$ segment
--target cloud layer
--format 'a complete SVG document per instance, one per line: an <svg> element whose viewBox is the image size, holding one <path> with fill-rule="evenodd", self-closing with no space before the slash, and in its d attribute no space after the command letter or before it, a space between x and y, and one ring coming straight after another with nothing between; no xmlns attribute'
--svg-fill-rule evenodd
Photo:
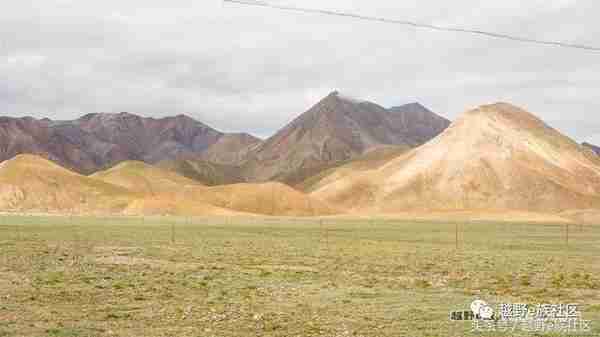
<svg viewBox="0 0 600 337"><path fill-rule="evenodd" d="M150 117L186 113L223 131L248 131L261 136L267 136L334 89L388 106L417 100L450 119L469 108L496 101L508 101L524 107L579 140L600 140L600 104L597 93L600 83L599 53L540 46L453 33L434 32L395 25L360 21L345 18L295 13L223 3L219 0L125 1L23 0L0 12L0 113L13 116L30 115L37 117L72 118L88 112L136 112ZM449 26L460 26L536 38L594 45L600 45L600 24L596 18L600 5L594 0L506 0L499 2L464 0L449 2L430 0L392 2L385 0L358 1L270 0L275 3L308 7L334 9Z"/></svg>

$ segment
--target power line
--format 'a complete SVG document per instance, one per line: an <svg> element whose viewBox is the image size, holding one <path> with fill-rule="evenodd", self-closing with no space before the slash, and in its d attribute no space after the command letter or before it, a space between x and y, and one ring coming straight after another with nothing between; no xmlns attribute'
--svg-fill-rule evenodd
<svg viewBox="0 0 600 337"><path fill-rule="evenodd" d="M553 46L565 48L579 49L591 51L600 51L600 47L556 41L546 40L540 40L531 38L515 36L507 34L457 27L450 27L421 23L412 21L370 16L352 13L321 9L307 8L283 5L279 5L263 1L249 0L222 0L226 2L244 5L262 7L290 11L353 18L368 21L373 21L407 26L438 31L465 33L475 35L479 35L493 38L510 40L519 42Z"/></svg>

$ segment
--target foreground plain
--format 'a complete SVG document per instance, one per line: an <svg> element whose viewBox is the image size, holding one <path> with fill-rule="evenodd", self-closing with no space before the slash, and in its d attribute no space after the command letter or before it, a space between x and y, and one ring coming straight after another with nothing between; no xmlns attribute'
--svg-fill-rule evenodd
<svg viewBox="0 0 600 337"><path fill-rule="evenodd" d="M583 305L585 319L593 321L592 337L600 335L600 227L591 224L569 226L558 224L496 223L443 223L370 219L357 220L247 217L243 218L103 218L2 215L0 221L0 336L220 336L287 336L531 336L525 333L472 333L470 323L449 322L449 312L464 309L476 298L506 303L577 303Z"/></svg>

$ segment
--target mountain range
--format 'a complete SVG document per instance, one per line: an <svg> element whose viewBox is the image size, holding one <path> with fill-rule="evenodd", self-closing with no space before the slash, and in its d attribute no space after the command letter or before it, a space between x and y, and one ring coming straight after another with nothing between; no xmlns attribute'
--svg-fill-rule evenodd
<svg viewBox="0 0 600 337"><path fill-rule="evenodd" d="M195 181L139 161L125 161L109 169L86 176L68 170L40 156L24 154L0 163L0 209L4 211L92 214L171 215L248 215L255 214L292 216L325 215L333 214L335 210L322 202L292 188L284 184L271 182L260 184L235 184L224 186L208 187Z"/></svg>
<svg viewBox="0 0 600 337"><path fill-rule="evenodd" d="M416 103L388 110L373 103L346 98L337 92L333 92L271 137L263 141L247 133L223 133L185 115L162 118L148 118L129 113L92 113L71 121L55 121L46 119L0 117L0 161L12 158L19 154L35 154L53 161L66 168L87 175L129 160L158 165L209 185L274 180L294 184L320 171L361 155L373 148L384 145L417 146L434 137L449 125L449 121L437 115Z"/></svg>
<svg viewBox="0 0 600 337"><path fill-rule="evenodd" d="M415 210L425 211L440 210L517 210L543 212L558 212L573 209L587 209L600 208L600 157L596 156L579 144L550 127L533 114L506 102L483 106L465 113L440 135L427 143L390 160L374 170L352 172L331 180L315 189L311 195L351 211L385 213Z"/></svg>
<svg viewBox="0 0 600 337"><path fill-rule="evenodd" d="M402 108L386 109L372 103L349 99L337 93L332 93L266 141L258 141L249 135L212 133L210 129L190 121L193 127L177 126L173 119L139 120L137 116L123 115L131 128L141 123L151 130L164 130L161 136L178 157L173 161L171 152L158 162L152 149L141 143L130 144L127 140L140 139L161 143L142 131L128 133L119 129L120 122L101 122L97 119L111 120L120 115L84 115L80 132L72 132L76 135L85 135L82 142L71 142L73 154L83 150L76 146L98 138L125 153L130 152L156 163L152 165L142 160L125 160L87 175L72 171L37 155L21 154L0 163L0 210L20 211L145 214L158 215L249 215L254 214L296 216L347 214L354 216L373 215L441 216L445 219L453 214L481 215L490 214L502 220L560 221L567 218L582 222L600 218L600 159L588 145L579 144L548 125L534 114L507 103L484 105L464 113L447 127L444 120L414 104ZM64 128L76 131L80 123L25 119L10 123L29 123L27 130L31 130L34 121L43 125L36 139L50 139L65 135ZM231 148L219 163L208 160L219 153L210 149ZM293 186L272 180L282 178L295 182ZM38 149L55 149L54 145L40 144ZM428 141L422 140L440 131ZM253 176L256 182L246 181Z"/></svg>
<svg viewBox="0 0 600 337"><path fill-rule="evenodd" d="M19 154L36 154L51 160L63 166L83 174L88 174L126 160L136 160L152 163L184 156L193 156L210 150L211 145L221 146L225 137L230 144L232 139L240 139L238 143L243 143L252 136L241 134L225 134L215 130L202 123L184 115L158 119L141 117L134 114L124 112L115 114L109 113L93 113L71 121L54 121L47 119L38 120L30 117L18 118L0 117L0 161L9 159Z"/></svg>

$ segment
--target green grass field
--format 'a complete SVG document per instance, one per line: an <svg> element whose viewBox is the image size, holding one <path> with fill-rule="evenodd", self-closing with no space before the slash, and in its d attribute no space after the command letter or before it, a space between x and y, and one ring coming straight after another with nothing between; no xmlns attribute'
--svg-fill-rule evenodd
<svg viewBox="0 0 600 337"><path fill-rule="evenodd" d="M460 224L458 250L455 223L400 222L387 220L361 220L262 218L230 219L172 218L104 218L9 216L0 216L0 336L216 336L424 336L546 336L521 332L473 332L471 322L450 322L450 312L467 309L476 297L498 303L577 303L583 306L584 318L591 321L593 330L588 336L600 336L600 226L570 226L568 245L565 225L478 223Z"/></svg>

